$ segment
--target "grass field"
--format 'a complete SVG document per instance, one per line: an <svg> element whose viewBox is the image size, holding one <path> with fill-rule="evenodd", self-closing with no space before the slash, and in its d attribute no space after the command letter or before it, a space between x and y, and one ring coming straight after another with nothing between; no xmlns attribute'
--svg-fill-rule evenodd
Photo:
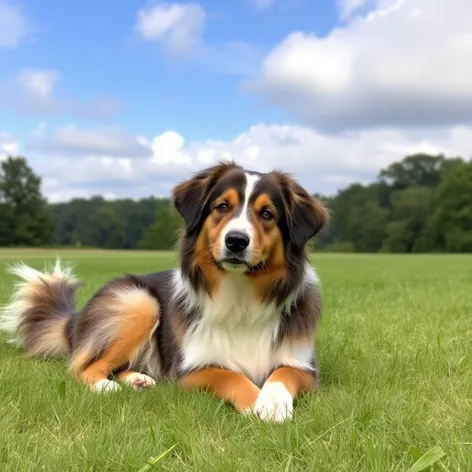
<svg viewBox="0 0 472 472"><path fill-rule="evenodd" d="M21 358L20 352L0 339L0 471L138 471L142 470L203 471L410 471L431 470L472 471L472 256L314 255L313 262L323 283L324 314L317 341L322 383L318 391L298 400L293 423L273 425L238 416L232 409L207 395L182 393L173 385L158 385L153 391L135 392L125 390L109 396L96 396L72 381L62 360L41 361ZM144 272L167 268L175 264L175 255L137 252L61 251L62 260L75 262L77 273L85 284L78 294L80 305L106 280L125 271ZM55 257L55 251L0 251L0 266L22 259L39 269ZM0 303L5 303L9 297L12 279L1 270L0 275Z"/></svg>

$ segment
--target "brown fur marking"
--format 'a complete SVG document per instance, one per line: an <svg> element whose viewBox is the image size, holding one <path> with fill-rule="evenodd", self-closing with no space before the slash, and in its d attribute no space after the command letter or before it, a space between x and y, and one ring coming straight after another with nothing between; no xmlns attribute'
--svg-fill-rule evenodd
<svg viewBox="0 0 472 472"><path fill-rule="evenodd" d="M207 218L202 229L207 231L208 239L214 260L216 259L221 249L221 245L220 236L225 227L233 217L234 213L238 208L240 204L237 190L233 188L230 188L214 201L214 207ZM216 208L223 203L227 203L228 207L227 211L221 212Z"/></svg>
<svg viewBox="0 0 472 472"><path fill-rule="evenodd" d="M209 230L206 224L204 225L197 240L195 245L194 256L191 263L194 268L199 268L204 275L205 278L207 291L211 295L216 292L221 281L222 275L223 275L221 271L215 264L212 253L212 243L209 236Z"/></svg>
<svg viewBox="0 0 472 472"><path fill-rule="evenodd" d="M248 275L254 279L254 285L257 295L264 300L268 295L274 283L283 280L287 275L285 253L285 249L282 235L277 223L278 216L276 207L269 195L263 193L255 199L252 210L252 221L254 229L254 240L253 242L256 253L261 255L264 261L264 265L263 269ZM267 221L261 218L260 214L263 209L268 209L273 213L274 219ZM252 262L255 264L260 261L256 261Z"/></svg>
<svg viewBox="0 0 472 472"><path fill-rule="evenodd" d="M310 373L293 367L280 367L273 372L265 382L282 382L293 397L294 398L315 388L316 384L314 376Z"/></svg>
<svg viewBox="0 0 472 472"><path fill-rule="evenodd" d="M211 367L192 372L181 378L179 383L181 388L185 390L199 389L208 391L214 394L216 398L223 399L234 406L237 411L242 412L253 407L259 393L260 389L245 376L239 373L219 368Z"/></svg>
<svg viewBox="0 0 472 472"><path fill-rule="evenodd" d="M232 217L239 204L239 198L237 190L233 188L230 188L214 201L214 207L205 221L196 243L194 257L192 263L201 269L207 282L207 288L210 296L216 292L223 276L223 271L215 265L215 260L220 250L220 237L221 233ZM221 213L216 207L222 203L227 203L228 207L227 211Z"/></svg>
<svg viewBox="0 0 472 472"><path fill-rule="evenodd" d="M108 297L104 299L104 310L112 310L122 314L109 329L112 331L112 342L104 354L81 372L81 366L90 353L80 350L75 356L71 367L75 374L80 376L82 381L92 387L100 380L105 379L117 368L128 363L149 338L159 319L159 305L155 299L141 290L134 289L129 291L115 292L116 300L110 302Z"/></svg>

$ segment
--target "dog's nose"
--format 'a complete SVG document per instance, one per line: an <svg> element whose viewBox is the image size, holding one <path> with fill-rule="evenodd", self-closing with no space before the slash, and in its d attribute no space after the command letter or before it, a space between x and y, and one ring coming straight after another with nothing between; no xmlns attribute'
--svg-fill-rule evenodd
<svg viewBox="0 0 472 472"><path fill-rule="evenodd" d="M248 236L243 233L236 231L231 231L226 235L225 240L226 247L231 251L235 253L241 252L248 247L250 241Z"/></svg>

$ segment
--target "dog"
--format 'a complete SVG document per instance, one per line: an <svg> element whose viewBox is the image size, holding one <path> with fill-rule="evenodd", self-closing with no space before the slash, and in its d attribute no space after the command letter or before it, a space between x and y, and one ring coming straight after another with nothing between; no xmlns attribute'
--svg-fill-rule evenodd
<svg viewBox="0 0 472 472"><path fill-rule="evenodd" d="M110 392L128 385L137 390L153 387L156 381L176 379L180 389L206 391L231 405L241 414L251 414L264 421L280 423L293 418L293 404L297 397L317 387L319 379L314 338L321 312L320 284L316 273L308 261L306 248L308 243L328 222L329 212L322 202L314 198L289 174L276 170L266 173L249 171L232 161L221 161L176 184L172 192L172 202L184 221L178 247L179 263L177 268L143 275L125 274L111 280L100 288L79 311L75 307L74 296L80 284L69 267L57 260L55 266L41 272L22 263L12 267L11 272L22 280L17 283L10 301L1 312L1 328L10 334L10 341L25 349L25 355L38 357L67 356L71 376L96 392Z"/></svg>

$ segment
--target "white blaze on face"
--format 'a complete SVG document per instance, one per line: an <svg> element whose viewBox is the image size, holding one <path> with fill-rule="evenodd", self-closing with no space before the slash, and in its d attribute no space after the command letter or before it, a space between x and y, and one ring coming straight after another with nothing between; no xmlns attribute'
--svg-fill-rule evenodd
<svg viewBox="0 0 472 472"><path fill-rule="evenodd" d="M231 220L221 234L221 245L223 256L226 249L225 238L228 233L232 231L237 231L242 233L249 237L250 242L246 250L247 257L249 257L252 252L253 240L253 233L254 231L253 226L250 220L250 213L249 204L250 198L253 193L257 183L260 179L260 176L255 174L245 173L246 179L246 185L244 195L244 199L240 206L241 207L236 217Z"/></svg>

